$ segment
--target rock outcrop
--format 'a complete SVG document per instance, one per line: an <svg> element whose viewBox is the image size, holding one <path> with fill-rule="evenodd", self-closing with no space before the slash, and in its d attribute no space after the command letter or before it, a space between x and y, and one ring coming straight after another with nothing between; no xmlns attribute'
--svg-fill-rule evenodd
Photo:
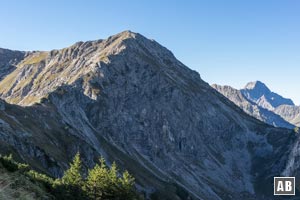
<svg viewBox="0 0 300 200"><path fill-rule="evenodd" d="M19 51L15 51L6 49L0 48L0 80L1 80L7 75L13 71L16 67L16 66L20 61L24 59L28 53L28 52Z"/></svg>
<svg viewBox="0 0 300 200"><path fill-rule="evenodd" d="M275 108L274 112L279 115L281 116L287 121L299 127L300 127L300 106L286 105L281 105L276 108Z"/></svg>

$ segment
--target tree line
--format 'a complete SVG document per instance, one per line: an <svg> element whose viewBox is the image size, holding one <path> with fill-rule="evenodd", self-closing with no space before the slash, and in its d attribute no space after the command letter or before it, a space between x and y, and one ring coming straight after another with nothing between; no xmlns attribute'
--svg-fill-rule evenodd
<svg viewBox="0 0 300 200"><path fill-rule="evenodd" d="M53 195L54 199L63 200L137 200L141 199L135 189L135 178L126 171L120 174L115 161L109 168L103 158L100 158L98 163L91 169L89 169L86 177L82 176L83 169L80 155L78 152L70 164L70 168L64 172L63 177L55 179L46 175L30 169L28 165L18 163L12 159L12 156L0 156L0 161L4 167L10 171L14 171L18 170L24 172L30 179L32 181L43 186L47 192Z"/></svg>

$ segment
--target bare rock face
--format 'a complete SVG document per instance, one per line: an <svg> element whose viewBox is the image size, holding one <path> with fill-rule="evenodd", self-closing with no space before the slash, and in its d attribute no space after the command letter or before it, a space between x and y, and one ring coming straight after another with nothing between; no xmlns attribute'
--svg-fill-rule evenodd
<svg viewBox="0 0 300 200"><path fill-rule="evenodd" d="M281 116L287 121L288 121L297 126L300 127L300 106L285 105L281 105L275 109L274 112Z"/></svg>
<svg viewBox="0 0 300 200"><path fill-rule="evenodd" d="M0 80L1 80L15 69L17 64L26 56L26 52L20 51L14 51L6 49L0 48Z"/></svg>
<svg viewBox="0 0 300 200"><path fill-rule="evenodd" d="M15 105L8 104L1 100L0 101L1 108L0 113L0 150L2 154L12 153L19 159L30 163L34 168L57 177L62 175L63 171L67 166L68 162L72 160L73 154L79 151L86 156L85 162L87 166L91 166L99 155L93 148L82 139L74 136L77 130L71 128L55 111L51 106L41 106L37 105L25 108Z"/></svg>
<svg viewBox="0 0 300 200"><path fill-rule="evenodd" d="M241 91L233 88L229 86L222 86L214 84L213 83L212 87L229 99L231 101L241 108L243 111L259 120L276 127L280 127L289 128L291 129L295 127L293 124L288 122L290 120L286 120L286 118L282 118L280 114L277 114L270 110L266 109L266 106L262 106L261 103L262 101L259 101L260 103L255 103L245 97ZM262 99L264 98L259 98Z"/></svg>
<svg viewBox="0 0 300 200"><path fill-rule="evenodd" d="M22 109L8 115L14 116L18 113L29 112L34 123L43 128L35 130L35 126L26 125L26 129L31 137L27 136L23 139L20 134L15 133L17 139L23 143L30 142L32 147L39 144L39 148L56 163L57 169L65 168L63 161L68 159L59 155L74 155L77 150L83 151L84 161L88 166L94 164L94 157L101 154L109 161L116 160L119 165L129 170L137 178L138 186L148 194L154 193L161 198L182 199L273 199L273 177L282 173L293 175L297 173L298 167L290 168L291 161L297 156L298 146L298 136L285 129L278 129L267 125L249 116L202 80L199 74L191 70L177 60L171 52L154 41L130 31L126 31L103 40L76 43L72 46L64 49L47 52L35 52L18 63L18 67L0 82L0 96L8 102L24 106L10 105L11 110ZM23 150L19 146L0 137L1 141L21 153ZM39 164L40 167L55 175L60 173L49 170L49 166ZM44 143L35 142L36 135L43 138ZM24 127L25 119L19 123ZM56 152L51 150L56 145Z"/></svg>

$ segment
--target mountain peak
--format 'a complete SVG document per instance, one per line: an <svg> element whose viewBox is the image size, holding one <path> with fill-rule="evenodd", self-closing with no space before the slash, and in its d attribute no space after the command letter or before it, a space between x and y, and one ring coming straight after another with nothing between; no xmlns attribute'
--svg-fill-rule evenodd
<svg viewBox="0 0 300 200"><path fill-rule="evenodd" d="M293 101L291 99L285 98L278 94L271 91L263 82L259 81L254 81L256 82L249 82L241 91L246 98L255 103L269 110L273 110L277 107L281 105L294 105Z"/></svg>
<svg viewBox="0 0 300 200"><path fill-rule="evenodd" d="M127 30L123 31L115 35L122 35L123 36L135 38L137 35L141 35L137 33L130 30Z"/></svg>
<svg viewBox="0 0 300 200"><path fill-rule="evenodd" d="M247 83L245 87L244 88L244 89L251 90L255 89L256 90L261 90L270 92L270 90L263 82L259 81L253 81L255 82L251 82Z"/></svg>
<svg viewBox="0 0 300 200"><path fill-rule="evenodd" d="M176 59L172 52L155 41L147 38L140 34L129 31L124 31L105 39L82 42L78 42L71 46L60 50L53 50L49 52L35 52L18 63L18 67L11 70L10 77L5 77L0 84L0 96L6 99L7 102L23 105L30 105L37 102L42 98L57 89L57 87L64 85L73 85L78 83L82 80L90 80L93 76L92 84L98 83L101 85L104 80L107 76L116 72L122 71L122 74L143 70L148 73L162 73L183 85L191 81L192 77L198 80L199 75L190 70ZM93 99L98 96L90 91L97 91L91 87L85 90L86 94ZM178 74L190 74L181 80L183 76L178 76ZM26 81L19 82L24 79L23 74L26 74ZM85 89L89 83L85 82ZM103 86L99 87L98 90Z"/></svg>
<svg viewBox="0 0 300 200"><path fill-rule="evenodd" d="M126 31L123 31L114 35L110 36L107 40L111 39L115 40L116 39L120 40L133 39L137 39L137 36L141 36L140 34L133 32L129 30L124 30Z"/></svg>
<svg viewBox="0 0 300 200"><path fill-rule="evenodd" d="M235 89L230 86L224 86L213 84L212 87L222 94L242 109L248 114L256 118L273 126L278 127L290 128L294 128L294 126L290 123L286 121L280 116L273 112L268 110L267 108L273 109L272 108L272 106L268 101L265 95L261 96L258 102L254 103L250 100L245 97L240 90ZM254 88L260 84L261 85L265 85L261 82L257 81L258 82L250 82L248 86L250 87L248 88Z"/></svg>

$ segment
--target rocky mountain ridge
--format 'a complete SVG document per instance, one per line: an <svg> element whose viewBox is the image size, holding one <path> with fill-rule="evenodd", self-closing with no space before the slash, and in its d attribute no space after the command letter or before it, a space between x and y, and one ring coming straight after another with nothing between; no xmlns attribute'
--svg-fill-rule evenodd
<svg viewBox="0 0 300 200"><path fill-rule="evenodd" d="M214 84L211 86L214 88L244 110L247 113L262 121L274 126L279 127L292 128L295 126L300 126L300 106L296 106L291 99L285 98L278 94L273 92L263 83L259 81L254 82L249 82L243 89L239 90L233 88L229 86L221 86Z"/></svg>
<svg viewBox="0 0 300 200"><path fill-rule="evenodd" d="M154 196L164 199L273 199L272 177L280 174L293 175L298 174L298 136L290 130L271 127L251 117L203 81L198 73L190 69L177 60L171 52L156 42L136 33L125 31L107 39L77 43L68 48L46 52L35 52L21 60L13 71L4 77L0 84L0 96L10 104L2 102L0 140L7 148L1 151L14 151L22 158L33 164L38 168L56 176L61 176L61 170L77 151L81 151L85 165L93 165L96 157L102 154L108 161L116 160L119 166L126 168L136 177L138 186L148 199Z"/></svg>
<svg viewBox="0 0 300 200"><path fill-rule="evenodd" d="M295 105L291 99L289 99L285 98L278 94L271 91L265 84L260 81L256 81L254 82L250 82L242 89L241 90L242 94L249 100L257 104L262 107L272 111L273 110L277 107L281 105L290 105L294 106Z"/></svg>
<svg viewBox="0 0 300 200"><path fill-rule="evenodd" d="M276 127L294 128L294 125L288 122L279 115L253 102L245 97L241 91L233 88L229 86L222 86L214 84L211 86L230 100L233 102L248 114L254 117L259 120Z"/></svg>

